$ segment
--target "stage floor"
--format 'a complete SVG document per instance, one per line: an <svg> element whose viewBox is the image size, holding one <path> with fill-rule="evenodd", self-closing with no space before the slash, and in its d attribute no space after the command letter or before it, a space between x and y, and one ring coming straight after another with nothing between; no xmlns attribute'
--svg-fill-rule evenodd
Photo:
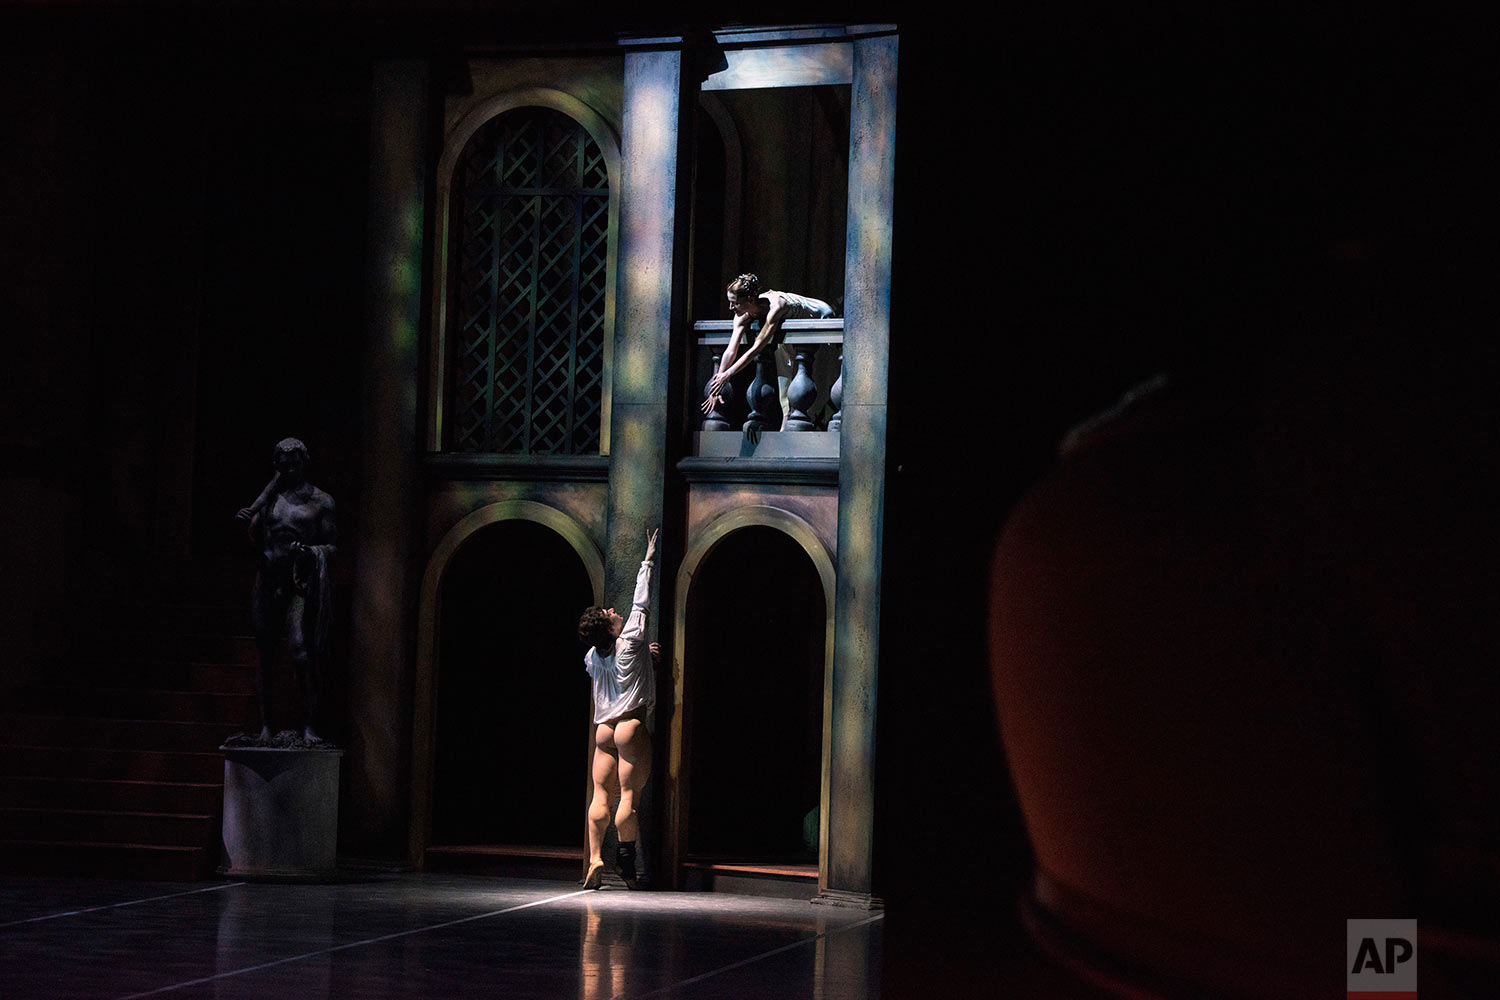
<svg viewBox="0 0 1500 1000"><path fill-rule="evenodd" d="M179 884L8 876L0 885L0 995L7 999L161 997L172 998L445 998L700 998L879 997L884 914L781 899L712 893L631 892L618 887L588 892L568 883L443 874L358 874L332 885L298 885L225 882Z"/></svg>

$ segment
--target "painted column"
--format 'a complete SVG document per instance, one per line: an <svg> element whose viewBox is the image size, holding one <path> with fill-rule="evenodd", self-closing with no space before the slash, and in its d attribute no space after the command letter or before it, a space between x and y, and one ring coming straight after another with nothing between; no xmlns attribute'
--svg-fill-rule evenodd
<svg viewBox="0 0 1500 1000"><path fill-rule="evenodd" d="M424 60L390 59L374 64L369 208L370 244L367 284L369 307L364 354L362 474L351 615L348 752L345 759L342 820L344 854L391 861L405 857L409 800L407 736L410 713L405 680L413 594L409 578L417 425L419 328L422 296L423 232L426 209L428 71Z"/></svg>
<svg viewBox="0 0 1500 1000"><path fill-rule="evenodd" d="M845 278L845 329L839 495L835 644L830 742L830 798L825 869L820 878L820 901L878 906L872 895L875 736L886 429L896 111L897 37L891 34L854 41Z"/></svg>
<svg viewBox="0 0 1500 1000"><path fill-rule="evenodd" d="M685 335L685 315L692 97L697 85L686 72L682 38L625 39L622 157L617 324L613 360L609 505L605 562L605 602L627 603L644 549L646 530L663 524L669 440L681 436L670 424L669 403L673 396L668 363ZM664 532L649 613L653 638L661 622L659 590L669 553L669 533ZM653 781L641 806L643 854L647 857L659 846L651 843Z"/></svg>

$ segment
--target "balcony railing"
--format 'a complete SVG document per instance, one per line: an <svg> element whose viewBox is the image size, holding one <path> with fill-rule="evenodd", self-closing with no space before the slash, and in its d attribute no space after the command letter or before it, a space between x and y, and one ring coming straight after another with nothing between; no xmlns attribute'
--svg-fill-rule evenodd
<svg viewBox="0 0 1500 1000"><path fill-rule="evenodd" d="M843 319L789 319L783 323L783 344L789 347L794 359L791 377L786 387L784 412L775 351L769 348L736 377L725 403L718 403L701 421L696 450L699 455L742 455L754 453L766 457L835 457L841 420ZM705 400L707 382L717 369L733 330L733 320L710 320L694 322L698 354L698 402Z"/></svg>

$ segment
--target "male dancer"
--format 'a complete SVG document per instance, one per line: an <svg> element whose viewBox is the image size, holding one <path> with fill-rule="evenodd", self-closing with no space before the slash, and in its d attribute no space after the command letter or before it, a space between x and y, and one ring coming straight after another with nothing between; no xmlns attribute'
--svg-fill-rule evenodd
<svg viewBox="0 0 1500 1000"><path fill-rule="evenodd" d="M618 838L617 871L630 889L638 887L635 863L638 830L637 803L651 771L655 691L654 661L659 657L659 645L646 642L646 617L659 529L648 532L645 556L639 570L628 620L620 617L613 608L588 607L579 620L579 637L591 645L583 660L593 686L596 747L592 772L594 791L588 813L590 858L584 886L595 890L601 886L603 873L602 847L611 814L611 790L617 783L619 799L614 815Z"/></svg>

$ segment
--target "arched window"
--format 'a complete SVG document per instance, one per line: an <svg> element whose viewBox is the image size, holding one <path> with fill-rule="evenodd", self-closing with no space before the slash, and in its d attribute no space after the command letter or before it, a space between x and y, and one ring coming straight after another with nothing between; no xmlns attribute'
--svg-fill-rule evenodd
<svg viewBox="0 0 1500 1000"><path fill-rule="evenodd" d="M448 335L452 393L448 451L573 455L598 454L600 447L604 366L609 188L606 158L580 123L557 109L523 106L503 113L483 125L463 148L454 177L450 256L453 283Z"/></svg>

